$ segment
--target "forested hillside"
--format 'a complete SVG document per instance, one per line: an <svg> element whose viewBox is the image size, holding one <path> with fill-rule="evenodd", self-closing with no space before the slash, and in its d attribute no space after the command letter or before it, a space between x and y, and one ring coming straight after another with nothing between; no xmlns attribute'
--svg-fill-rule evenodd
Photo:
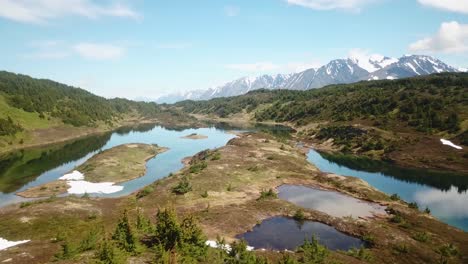
<svg viewBox="0 0 468 264"><path fill-rule="evenodd" d="M450 139L457 144L468 146L468 73L445 73L399 80L367 81L343 85L334 85L319 89L304 91L278 90L257 90L241 96L215 99L207 101L186 101L178 103L174 106L188 113L203 115L209 118L224 118L228 120L272 121L294 126L298 131L297 135L303 139L311 140L317 144L319 148L332 149L363 155L376 159L397 161L402 165L419 167L468 171L465 165L468 159L468 152L465 148L455 151L449 147L443 147L440 138Z"/></svg>
<svg viewBox="0 0 468 264"><path fill-rule="evenodd" d="M343 85L334 85L319 89L304 91L276 90L263 90L255 91L245 95L229 98L220 98L207 101L186 101L175 104L187 112L202 114L214 114L220 117L227 117L232 114L243 112L251 113L253 118L257 121L264 121L291 122L299 126L316 121L351 121L356 119L373 121L375 126L384 126L393 122L413 128L419 131L429 132L444 131L456 132L460 130L461 122L468 118L468 74L449 73L391 81L374 81Z"/></svg>
<svg viewBox="0 0 468 264"><path fill-rule="evenodd" d="M2 71L0 74L0 96L5 97L7 103L11 106L32 113L38 113L41 118L46 118L47 115L61 119L65 123L77 126L89 126L99 121L109 122L120 115L135 111L143 116L152 116L160 111L159 107L154 103L135 102L124 99L113 99L109 100L92 94L82 89L69 86L49 80L30 78L32 77ZM7 130L2 129L3 133L11 133L15 131L8 122L8 117L4 117L0 122L0 128L7 127Z"/></svg>

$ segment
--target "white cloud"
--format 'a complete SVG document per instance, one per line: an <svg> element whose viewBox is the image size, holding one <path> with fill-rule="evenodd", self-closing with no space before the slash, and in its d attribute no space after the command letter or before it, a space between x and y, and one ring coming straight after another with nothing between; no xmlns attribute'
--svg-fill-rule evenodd
<svg viewBox="0 0 468 264"><path fill-rule="evenodd" d="M373 2L382 1L380 0L285 0L290 4L297 5L313 9L320 10L333 10L337 9L355 11L360 11L362 7Z"/></svg>
<svg viewBox="0 0 468 264"><path fill-rule="evenodd" d="M226 6L224 9L226 15L230 17L238 16L240 12L240 8L235 6Z"/></svg>
<svg viewBox="0 0 468 264"><path fill-rule="evenodd" d="M464 0L418 0L419 3L423 5L431 7L445 10L455 12L468 14L468 1Z"/></svg>
<svg viewBox="0 0 468 264"><path fill-rule="evenodd" d="M418 52L422 51L427 52L460 53L467 52L468 50L468 24L460 24L455 21L442 23L440 28L438 32L434 35L430 37L424 38L413 43L409 46L409 50Z"/></svg>
<svg viewBox="0 0 468 264"><path fill-rule="evenodd" d="M100 5L91 0L7 0L0 0L0 17L19 22L30 23L45 23L49 20L72 15L85 17L94 19L105 16L122 17L137 19L141 18L141 16L133 10L128 7L118 3L116 3L106 6Z"/></svg>
<svg viewBox="0 0 468 264"><path fill-rule="evenodd" d="M73 46L73 50L83 57L88 59L101 60L115 59L120 58L124 54L125 50L123 47L121 47L109 44L89 43L80 43Z"/></svg>
<svg viewBox="0 0 468 264"><path fill-rule="evenodd" d="M258 63L238 64L232 64L226 65L226 68L234 70L246 71L251 72L264 72L269 71L276 70L280 68L280 66L271 62L256 62Z"/></svg>

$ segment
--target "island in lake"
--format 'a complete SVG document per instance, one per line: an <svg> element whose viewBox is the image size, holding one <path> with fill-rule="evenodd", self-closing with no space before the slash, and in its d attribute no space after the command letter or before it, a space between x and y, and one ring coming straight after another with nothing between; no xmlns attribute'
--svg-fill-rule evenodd
<svg viewBox="0 0 468 264"><path fill-rule="evenodd" d="M143 176L146 170L146 161L167 150L167 148L160 147L150 144L138 144L125 144L100 152L81 165L74 169L74 171L63 176L57 180L28 189L22 192L17 193L20 197L30 198L49 197L53 195L57 195L67 193L73 194L96 193L110 193L122 190L122 188L113 184L131 180Z"/></svg>

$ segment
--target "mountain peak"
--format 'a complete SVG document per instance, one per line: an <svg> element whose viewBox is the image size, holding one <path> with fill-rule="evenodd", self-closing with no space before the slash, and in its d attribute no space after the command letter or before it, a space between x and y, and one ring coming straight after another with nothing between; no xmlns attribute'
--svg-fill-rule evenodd
<svg viewBox="0 0 468 264"><path fill-rule="evenodd" d="M458 72L467 70L452 67L433 57L425 55L405 55L398 59L385 56L378 54L366 54L365 52L355 51L346 59L335 59L317 69L312 68L298 73L290 74L281 74L253 76L249 76L238 79L210 89L193 91L180 95L173 95L162 97L157 102L171 102L189 99L194 100L205 100L218 97L234 96L244 94L253 90L262 89L281 89L303 90L317 88L332 84L340 84L351 83L364 80L372 80L395 79L445 72Z"/></svg>

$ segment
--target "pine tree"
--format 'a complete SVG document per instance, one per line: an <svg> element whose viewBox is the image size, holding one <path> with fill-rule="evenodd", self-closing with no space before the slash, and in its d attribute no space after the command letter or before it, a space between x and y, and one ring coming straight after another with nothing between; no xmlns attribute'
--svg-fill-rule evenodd
<svg viewBox="0 0 468 264"><path fill-rule="evenodd" d="M127 211L124 211L122 218L120 220L112 237L112 239L116 241L117 245L122 249L130 253L136 253L136 240L134 234L133 234L131 226L128 219Z"/></svg>

